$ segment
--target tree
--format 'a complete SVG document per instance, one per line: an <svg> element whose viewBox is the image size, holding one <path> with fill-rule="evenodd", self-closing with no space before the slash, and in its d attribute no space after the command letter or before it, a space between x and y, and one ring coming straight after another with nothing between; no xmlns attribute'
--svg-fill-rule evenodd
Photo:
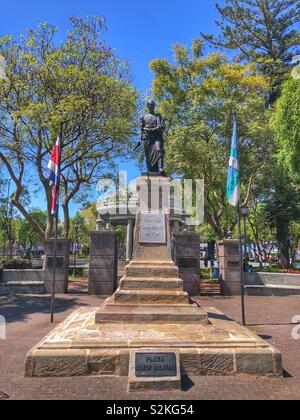
<svg viewBox="0 0 300 420"><path fill-rule="evenodd" d="M280 177L282 173L281 169L278 170L277 188L273 189L270 189L268 198L267 199L266 209L269 220L272 226L276 227L276 235L279 251L280 249L280 262L283 267L288 267L290 264L290 231L289 226L292 221L299 220L300 216L300 194L293 186L290 180L286 184L286 177ZM273 169L272 176L276 174Z"/></svg>
<svg viewBox="0 0 300 420"><path fill-rule="evenodd" d="M300 195L283 168L277 164L274 152L270 157L268 163L264 169L263 173L258 177L253 185L253 193L252 195L250 217L260 239L265 236L265 231L271 231L273 235L272 240L276 240L277 245L279 249L279 261L283 267L288 267L290 260L289 254L290 244L290 226L293 221L299 220L300 214ZM274 185L275 181L276 179L276 188Z"/></svg>
<svg viewBox="0 0 300 420"><path fill-rule="evenodd" d="M236 60L243 60L247 62L255 62L262 73L268 77L270 81L266 104L272 107L280 95L282 84L289 76L292 57L299 52L300 35L296 28L300 20L299 0L225 0L225 7L216 5L221 17L216 23L222 31L219 37L202 35L209 43L240 53ZM280 202L280 207L288 206L289 202L281 201L286 198L285 187L291 181L286 175L286 171L274 162L273 184L269 187L276 192L277 202ZM284 248L280 247L280 259L283 266L287 267L289 263L288 250L288 220L280 218L282 213L278 211L278 215L272 214L278 223L277 228L277 237L279 242ZM287 235L282 238L282 234Z"/></svg>
<svg viewBox="0 0 300 420"><path fill-rule="evenodd" d="M263 266L263 262L268 260L272 251L276 245L276 236L274 230L274 223L271 221L266 207L268 203L261 198L263 197L259 194L253 194L249 203L250 208L249 214L247 220L247 225L248 241L250 241L252 245L252 249L255 255L259 262L261 267Z"/></svg>
<svg viewBox="0 0 300 420"><path fill-rule="evenodd" d="M152 89L155 96L161 103L161 112L169 121L170 127L166 142L166 161L168 173L192 179L197 178L204 179L205 191L205 217L213 229L217 238L224 238L228 231L232 231L236 223L236 212L226 201L226 180L232 131L232 111L237 111L239 118L240 155L242 171L242 179L244 187L243 196L247 202L253 182L265 166L269 155L269 142L270 130L268 126L269 114L264 105L264 96L268 88L268 83L252 64L245 65L237 63L231 64L220 54L215 53L203 58L201 41L195 41L191 51L184 46L176 45L174 51L176 63L172 64L166 60L153 60L150 66L155 75Z"/></svg>
<svg viewBox="0 0 300 420"><path fill-rule="evenodd" d="M6 179L3 172L3 168L0 168L0 175L2 175L0 179L0 243L2 246L3 251L3 255L8 254L11 258L12 254L13 242L14 238L13 219L13 210L11 205L10 196L10 189L11 183L10 179Z"/></svg>
<svg viewBox="0 0 300 420"><path fill-rule="evenodd" d="M38 30L31 30L18 42L9 36L0 37L0 53L6 60L6 79L0 81L0 159L5 165L15 185L15 192L12 200L13 204L42 239L52 234L53 228L53 218L51 214L52 189L48 180L47 165L51 151L62 124L62 154L61 199L64 217L64 236L68 237L70 228L69 215L69 205L71 200L80 199L80 194L85 193L98 178L113 170L116 165L116 159L126 156L130 137L134 127L136 93L131 84L131 77L127 64L117 59L110 48L102 42L102 34L105 29L105 21L97 17L85 21L75 17L70 19L72 27L63 42L58 45L55 41L56 28L46 23L39 25ZM45 230L31 217L26 200L36 192L44 191L47 208L47 225Z"/></svg>
<svg viewBox="0 0 300 420"><path fill-rule="evenodd" d="M276 105L273 119L273 123L276 133L278 144L278 151L277 153L279 164L282 164L295 181L299 183L300 177L300 79L291 79L284 83L282 94Z"/></svg>
<svg viewBox="0 0 300 420"><path fill-rule="evenodd" d="M293 56L299 51L300 37L299 31L295 29L300 20L299 1L297 0L225 0L225 7L216 5L221 17L216 23L222 32L219 37L201 34L207 41L217 46L232 50L239 51L239 58L254 62L258 64L262 72L270 78L271 82L270 87L269 102L272 104L279 96L282 83L286 78L288 73Z"/></svg>
<svg viewBox="0 0 300 420"><path fill-rule="evenodd" d="M41 244L41 239L37 232L32 228L31 224L24 219L18 219L15 223L16 239L16 243L23 248L27 258L31 258L31 254L33 247ZM46 228L47 220L47 212L43 211L39 209L35 208L30 211L30 217L44 229Z"/></svg>
<svg viewBox="0 0 300 420"><path fill-rule="evenodd" d="M88 254L89 249L90 245L90 232L96 229L96 222L97 218L96 205L95 203L87 203L84 208L78 211L74 217L70 219L70 232L69 239L75 244L76 242L82 246L84 254ZM75 247L72 248L75 249Z"/></svg>

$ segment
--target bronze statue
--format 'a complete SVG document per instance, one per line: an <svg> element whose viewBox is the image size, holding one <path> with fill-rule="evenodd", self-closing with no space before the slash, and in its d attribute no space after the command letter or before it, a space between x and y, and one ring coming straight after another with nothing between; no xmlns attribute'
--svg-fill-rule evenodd
<svg viewBox="0 0 300 420"><path fill-rule="evenodd" d="M145 151L147 168L148 173L155 173L164 174L164 166L163 162L164 154L164 144L163 135L165 131L165 121L160 113L155 114L155 102L156 101L152 100L147 103L147 107L150 112L141 118L141 132L140 139L137 145L137 147L144 143L144 147Z"/></svg>

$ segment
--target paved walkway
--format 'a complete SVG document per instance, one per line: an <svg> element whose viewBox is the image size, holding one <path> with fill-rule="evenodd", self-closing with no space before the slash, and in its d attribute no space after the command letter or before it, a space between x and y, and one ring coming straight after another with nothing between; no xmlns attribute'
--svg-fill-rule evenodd
<svg viewBox="0 0 300 420"><path fill-rule="evenodd" d="M283 354L285 378L267 378L243 376L229 377L193 377L183 383L183 391L139 394L126 394L127 378L103 377L47 378L24 378L24 360L26 352L46 335L54 327L49 322L49 296L33 296L0 297L0 315L5 316L8 324L6 340L0 340L0 400L1 392L7 394L10 399L148 399L158 400L162 398L170 400L183 399L300 399L300 340L293 339L291 333L295 325L291 325L292 318L296 315L300 315L300 298L246 297L247 320L251 324L250 328L281 350ZM55 324L61 322L71 311L80 306L95 306L100 305L103 299L95 297L90 297L83 293L84 288L79 288L74 284L70 294L57 296ZM199 303L205 306L215 306L236 320L240 321L240 303L239 298L227 298L206 296L196 299Z"/></svg>

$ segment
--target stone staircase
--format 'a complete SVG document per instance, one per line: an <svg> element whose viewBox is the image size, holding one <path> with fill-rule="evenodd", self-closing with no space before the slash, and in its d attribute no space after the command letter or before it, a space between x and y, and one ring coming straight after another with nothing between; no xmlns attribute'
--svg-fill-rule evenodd
<svg viewBox="0 0 300 420"><path fill-rule="evenodd" d="M144 323L149 322L193 322L208 323L207 313L197 306L189 303L189 296L183 289L183 282L178 275L178 268L174 265L173 261L131 261L125 269L125 275L120 281L120 286L111 298L108 298L105 303L98 311L96 315L96 323L119 322L140 322Z"/></svg>

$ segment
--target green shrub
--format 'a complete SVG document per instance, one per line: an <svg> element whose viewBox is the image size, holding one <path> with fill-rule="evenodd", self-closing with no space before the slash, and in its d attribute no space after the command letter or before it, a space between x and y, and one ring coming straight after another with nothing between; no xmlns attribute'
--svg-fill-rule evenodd
<svg viewBox="0 0 300 420"><path fill-rule="evenodd" d="M4 259L0 259L0 282L2 279L2 274L4 269L21 269L19 270L26 269L31 269L32 267L31 261L23 258L2 258Z"/></svg>
<svg viewBox="0 0 300 420"><path fill-rule="evenodd" d="M76 267L75 272L75 277L83 277L85 274L87 269L83 267ZM73 267L69 267L69 276L73 276L74 271Z"/></svg>
<svg viewBox="0 0 300 420"><path fill-rule="evenodd" d="M9 269L30 269L32 268L32 264L30 260L22 258L6 258L0 260L0 270Z"/></svg>

